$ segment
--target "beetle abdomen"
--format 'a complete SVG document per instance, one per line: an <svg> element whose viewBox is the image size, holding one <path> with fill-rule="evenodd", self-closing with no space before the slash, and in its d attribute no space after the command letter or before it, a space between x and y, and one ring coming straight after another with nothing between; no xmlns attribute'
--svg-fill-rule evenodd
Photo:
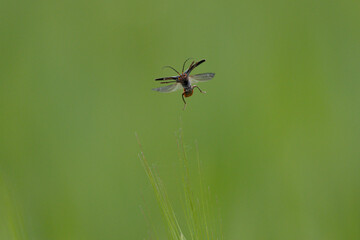
<svg viewBox="0 0 360 240"><path fill-rule="evenodd" d="M193 89L192 89L185 91L184 89L184 95L185 97L189 97L193 95Z"/></svg>

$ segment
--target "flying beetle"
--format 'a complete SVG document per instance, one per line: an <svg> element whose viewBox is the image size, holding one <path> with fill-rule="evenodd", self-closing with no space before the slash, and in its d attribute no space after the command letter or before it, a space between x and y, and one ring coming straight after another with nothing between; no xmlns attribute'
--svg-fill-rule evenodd
<svg viewBox="0 0 360 240"><path fill-rule="evenodd" d="M155 79L155 81L161 81L160 84L165 84L172 83L172 84L157 88L151 89L155 91L168 93L169 92L173 92L182 88L183 88L182 99L184 103L184 110L186 106L185 98L192 96L195 88L196 88L202 93L207 93L201 90L197 85L194 85L194 83L207 81L212 79L215 75L215 73L204 73L193 75L189 75L193 70L201 64L205 62L205 59L201 60L197 62L193 61L184 73L184 70L186 63L190 58L183 63L182 72L180 74L177 70L170 66L164 66L170 68L175 71L179 75L175 76L159 78Z"/></svg>

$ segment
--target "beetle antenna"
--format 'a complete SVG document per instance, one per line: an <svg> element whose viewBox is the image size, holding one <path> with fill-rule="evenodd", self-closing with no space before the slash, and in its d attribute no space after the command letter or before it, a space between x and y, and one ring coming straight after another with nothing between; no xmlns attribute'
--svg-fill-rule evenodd
<svg viewBox="0 0 360 240"><path fill-rule="evenodd" d="M194 59L192 58L188 58L188 60L187 58L183 64L182 70L182 74L184 72L184 68L187 61L191 59Z"/></svg>
<svg viewBox="0 0 360 240"><path fill-rule="evenodd" d="M166 68L170 68L180 75L181 75L177 70L170 66L164 66L163 69Z"/></svg>

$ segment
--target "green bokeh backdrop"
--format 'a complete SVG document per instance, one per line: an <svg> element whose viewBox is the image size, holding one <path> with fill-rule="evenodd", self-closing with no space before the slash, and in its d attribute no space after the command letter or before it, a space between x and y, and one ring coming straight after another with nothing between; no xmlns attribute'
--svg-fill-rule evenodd
<svg viewBox="0 0 360 240"><path fill-rule="evenodd" d="M360 239L360 2L355 0L335 1L253 1L249 0L233 1L18 1L0 0L0 161L1 191L0 211L2 238L9 239L23 230L28 239L148 239L150 229L141 209L150 216L151 224L160 229L160 235L165 237L160 212L138 156L139 149L134 132L138 133L148 160L156 165L176 206L179 194L180 170L175 134L182 126L190 160L195 160L195 142L197 140L205 178L219 202L225 239ZM157 84L153 79L174 74L161 66L171 65L179 69L187 57L207 60L195 72L216 72L213 81L199 85L207 94L196 93L189 99L186 111L182 111L181 92L166 94L151 91Z"/></svg>

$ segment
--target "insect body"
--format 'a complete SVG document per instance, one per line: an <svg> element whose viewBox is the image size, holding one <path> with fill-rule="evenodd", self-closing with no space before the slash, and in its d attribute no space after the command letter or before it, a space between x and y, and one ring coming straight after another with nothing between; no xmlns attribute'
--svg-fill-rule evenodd
<svg viewBox="0 0 360 240"><path fill-rule="evenodd" d="M185 98L193 95L194 88L198 88L201 93L207 93L201 90L197 85L194 85L194 83L199 82L208 81L214 77L215 73L206 73L191 75L190 74L194 69L205 61L205 59L197 62L192 62L187 70L184 73L184 68L186 63L189 59L184 62L181 74L176 70L170 66L164 66L174 70L178 75L176 76L160 78L155 79L155 81L162 81L161 84L173 83L170 85L152 89L155 91L164 92L173 92L182 88L183 88L182 98L184 103L184 110L186 106Z"/></svg>

